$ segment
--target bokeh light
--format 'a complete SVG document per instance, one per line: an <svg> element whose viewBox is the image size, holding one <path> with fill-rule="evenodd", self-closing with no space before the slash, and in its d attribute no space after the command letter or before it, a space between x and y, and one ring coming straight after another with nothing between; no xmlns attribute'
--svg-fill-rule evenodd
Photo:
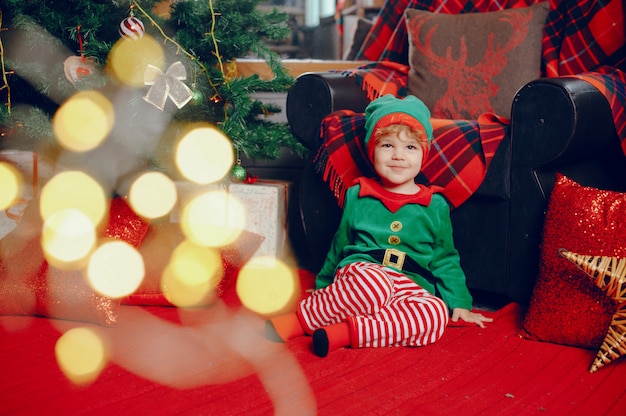
<svg viewBox="0 0 626 416"><path fill-rule="evenodd" d="M0 190L0 210L4 210L9 208L21 195L23 183L23 178L19 171L11 164L4 162L0 162L0 184L2 184Z"/></svg>
<svg viewBox="0 0 626 416"><path fill-rule="evenodd" d="M101 93L94 91L82 91L75 94L62 104L55 114L52 122L54 135L58 143L67 149L77 152L85 152L93 149L100 145L110 132L114 122L114 109L112 103Z"/></svg>
<svg viewBox="0 0 626 416"><path fill-rule="evenodd" d="M234 162L234 154L231 141L220 130L213 126L202 124L193 127L182 137L176 148L175 161L176 165L185 178L197 184L207 184L216 182L223 178L230 170Z"/></svg>
<svg viewBox="0 0 626 416"><path fill-rule="evenodd" d="M94 226L98 226L103 219L107 211L108 206L104 191L100 185L92 178L88 175L80 171L66 171L57 174L45 184L41 192L40 207L40 211L41 215L44 220L55 213L70 208L78 209L89 217Z"/></svg>
<svg viewBox="0 0 626 416"><path fill-rule="evenodd" d="M237 279L236 290L243 305L249 309L264 316L270 316L290 310L298 300L300 291L299 281L294 271L283 262L275 258L259 256L252 259L242 267Z"/></svg>
<svg viewBox="0 0 626 416"><path fill-rule="evenodd" d="M162 217L169 213L175 205L177 197L176 187L173 181L167 176L160 172L147 172L138 177L131 186L129 193L129 202L134 211L141 216L152 219Z"/></svg>
<svg viewBox="0 0 626 416"><path fill-rule="evenodd" d="M189 241L185 241L178 245L172 254L170 261L163 272L161 283L161 289L167 299L173 304L180 307L191 307L210 302L215 294L215 288L222 278L224 273L221 260L221 256L218 250L212 248L199 246Z"/></svg>
<svg viewBox="0 0 626 416"><path fill-rule="evenodd" d="M144 74L147 67L150 64L163 69L166 60L163 48L159 42L146 33L142 38L131 42L121 38L111 49L107 60L108 67L113 76L123 83L133 87L144 87Z"/></svg>
<svg viewBox="0 0 626 416"><path fill-rule="evenodd" d="M71 329L64 333L57 341L55 348L55 355L60 368L69 379L76 384L86 384L92 382L98 377L105 365L107 360L107 353L104 341L94 330L87 328L81 327Z"/></svg>
<svg viewBox="0 0 626 416"><path fill-rule="evenodd" d="M88 280L94 289L98 292L106 296L113 298L120 298L128 295L134 292L140 286L145 274L145 268L142 256L134 247L127 243L122 241L111 241L103 244L94 251L89 260L87 271Z"/></svg>
<svg viewBox="0 0 626 416"><path fill-rule="evenodd" d="M96 241L96 235L95 228L89 217L79 210L71 208L58 211L47 217L44 223L41 238L41 242L45 258L52 265L62 270L77 269L83 267L87 258L94 246Z"/></svg>
<svg viewBox="0 0 626 416"><path fill-rule="evenodd" d="M181 228L186 237L195 243L202 246L217 247L229 244L236 240L246 225L246 210L242 203L235 197L225 190L212 190L201 194L188 201L183 208L181 218Z"/></svg>

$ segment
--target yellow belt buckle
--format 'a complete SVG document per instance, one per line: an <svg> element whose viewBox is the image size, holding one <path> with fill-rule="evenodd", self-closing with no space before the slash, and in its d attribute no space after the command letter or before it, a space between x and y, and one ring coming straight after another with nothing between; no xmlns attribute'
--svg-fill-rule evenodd
<svg viewBox="0 0 626 416"><path fill-rule="evenodd" d="M385 266L391 266L401 270L403 269L406 253L396 249L386 249L384 255L382 264Z"/></svg>

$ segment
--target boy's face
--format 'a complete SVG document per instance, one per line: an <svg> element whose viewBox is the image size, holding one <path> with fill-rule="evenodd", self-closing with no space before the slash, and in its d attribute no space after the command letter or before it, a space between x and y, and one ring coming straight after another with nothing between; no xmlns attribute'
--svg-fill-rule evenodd
<svg viewBox="0 0 626 416"><path fill-rule="evenodd" d="M421 170L423 158L423 151L422 147L418 141L409 137L405 131L400 131L400 133L394 133L381 136L375 146L374 153L374 167L381 180L383 187L391 191L399 193L412 193L416 191L417 187L414 180Z"/></svg>

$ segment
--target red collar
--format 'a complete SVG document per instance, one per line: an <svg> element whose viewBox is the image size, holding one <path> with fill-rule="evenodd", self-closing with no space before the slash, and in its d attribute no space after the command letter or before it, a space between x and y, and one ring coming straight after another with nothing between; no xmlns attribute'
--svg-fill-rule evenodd
<svg viewBox="0 0 626 416"><path fill-rule="evenodd" d="M373 197L381 201L385 207L395 214L402 206L411 203L418 204L424 206L428 206L432 199L433 194L442 191L442 188L438 186L426 186L422 184L418 184L419 188L419 192L412 194L400 194L389 191L382 187L379 182L373 178L359 177L356 182L360 185L359 197L364 197L368 196Z"/></svg>

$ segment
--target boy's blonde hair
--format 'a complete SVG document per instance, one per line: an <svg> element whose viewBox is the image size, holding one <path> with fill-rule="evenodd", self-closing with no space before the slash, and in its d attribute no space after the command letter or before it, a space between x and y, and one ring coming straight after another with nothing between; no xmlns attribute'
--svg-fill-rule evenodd
<svg viewBox="0 0 626 416"><path fill-rule="evenodd" d="M401 132L406 132L408 137L418 142L424 151L428 150L430 144L427 136L425 132L420 129L416 129L404 124L392 124L376 129L373 135L374 143L378 143L381 137L392 134L400 135Z"/></svg>

